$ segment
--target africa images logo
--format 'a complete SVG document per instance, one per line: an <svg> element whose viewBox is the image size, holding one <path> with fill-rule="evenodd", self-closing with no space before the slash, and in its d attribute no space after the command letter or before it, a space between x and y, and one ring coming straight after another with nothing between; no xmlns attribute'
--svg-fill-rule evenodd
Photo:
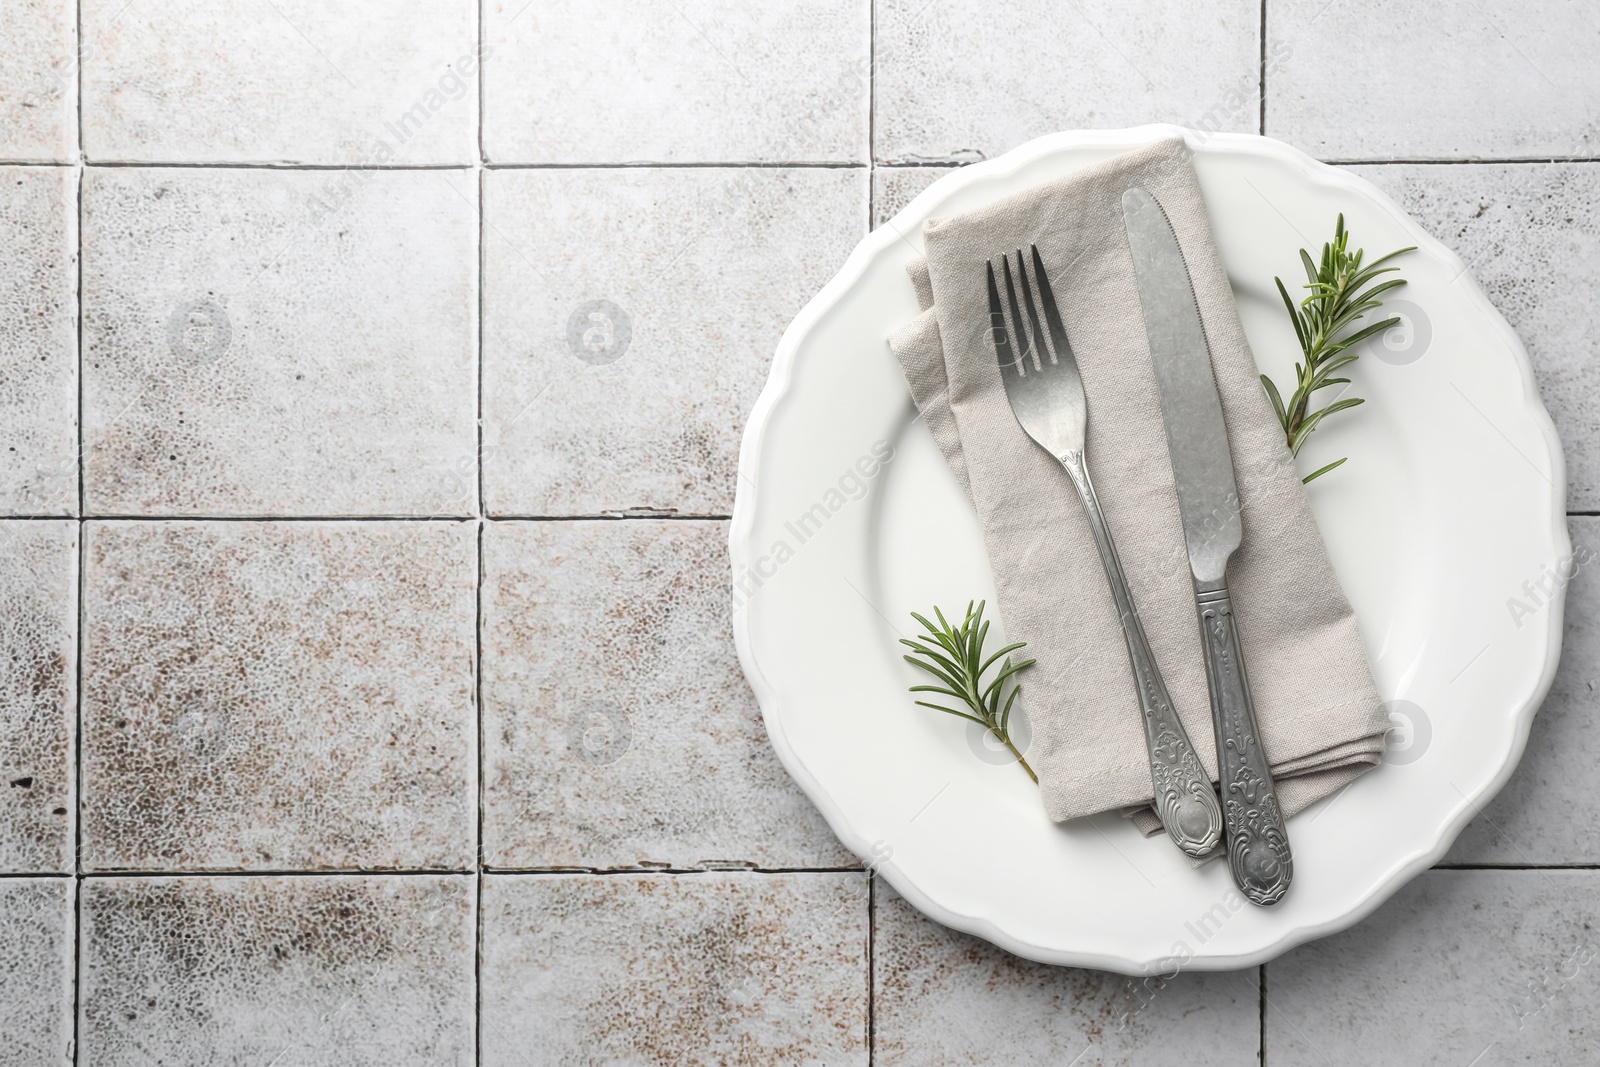
<svg viewBox="0 0 1600 1067"><path fill-rule="evenodd" d="M850 504L866 497L875 478L894 459L894 449L886 440L879 440L842 473L817 501L782 525L788 537L778 537L767 552L745 568L745 574L736 576L734 583L735 607L741 607L807 543L817 537L830 521Z"/></svg>
<svg viewBox="0 0 1600 1067"><path fill-rule="evenodd" d="M572 354L584 362L593 365L604 365L617 361L626 351L632 338L632 322L626 311L610 300L596 299L581 303L569 317L566 329L567 344Z"/></svg>

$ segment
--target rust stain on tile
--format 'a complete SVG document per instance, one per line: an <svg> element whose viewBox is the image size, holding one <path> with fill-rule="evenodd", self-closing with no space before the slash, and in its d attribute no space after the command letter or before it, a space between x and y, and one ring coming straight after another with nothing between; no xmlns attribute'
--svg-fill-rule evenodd
<svg viewBox="0 0 1600 1067"><path fill-rule="evenodd" d="M0 166L0 247L6 251L0 266L0 409L0 513L27 515L72 515L77 505L76 294L76 242L70 220L74 211L76 176L70 169ZM22 91L17 38L44 28L33 21L64 14L70 40L71 13L52 3L24 3L22 12L9 9L0 33L0 55L6 56L8 86L0 89L0 155L14 156L27 114L7 101L8 91Z"/></svg>
<svg viewBox="0 0 1600 1067"><path fill-rule="evenodd" d="M492 1067L604 1061L658 1065L685 1064L866 1063L866 897L851 890L861 875L779 875L710 873L702 875L490 876L485 885L483 1000L485 1024L484 1063Z"/></svg>
<svg viewBox="0 0 1600 1067"><path fill-rule="evenodd" d="M83 391L86 503L92 513L289 515L469 513L442 475L458 457L476 455L472 389L475 355L476 266L474 197L451 191L436 173L368 172L334 219L319 219L312 210L330 172L275 169L113 168L89 171L83 188Z"/></svg>
<svg viewBox="0 0 1600 1067"><path fill-rule="evenodd" d="M271 878L180 878L92 879L85 883L81 1055L85 1065L122 1064L136 1051L168 1065L262 1062L365 1064L419 1063L464 1064L471 1048L473 905L472 881L466 876L345 877L292 876Z"/></svg>
<svg viewBox="0 0 1600 1067"><path fill-rule="evenodd" d="M85 865L94 870L464 867L471 862L476 742L473 709L473 524L205 523L91 523L87 548L84 723Z"/></svg>
<svg viewBox="0 0 1600 1067"><path fill-rule="evenodd" d="M74 582L77 565L77 524L70 521L0 521L0 871L37 873L72 871L72 821L75 720L74 682L77 620Z"/></svg>
<svg viewBox="0 0 1600 1067"><path fill-rule="evenodd" d="M684 868L701 865L836 866L853 862L778 763L732 651L724 523L641 519L555 523L495 523L486 530L483 611L486 790L485 844L491 867L634 867L657 862Z"/></svg>
<svg viewBox="0 0 1600 1067"><path fill-rule="evenodd" d="M499 232L548 232L550 240L523 254L499 241L486 244L484 347L484 487L493 514L590 514L644 507L691 513L726 513L731 509L742 423L766 377L772 353L786 325L859 239L860 205L866 200L865 172L775 168L669 171L623 168L604 171L490 171L485 180L485 220ZM615 362L594 367L575 353L565 328L569 316L600 293L631 318L631 343ZM595 254L538 263L566 242L580 242Z"/></svg>
<svg viewBox="0 0 1600 1067"><path fill-rule="evenodd" d="M73 925L74 883L70 878L0 878L0 957L6 964L0 967L0 1032L4 1041L4 1063L21 1067L42 1067L70 1062L72 1034L70 1013L73 979Z"/></svg>
<svg viewBox="0 0 1600 1067"><path fill-rule="evenodd" d="M1132 979L1106 972L1044 965L1017 957L974 937L953 931L923 917L882 882L877 887L874 939L876 1063L889 1067L958 1067L992 1058L1014 1063L1069 1063L1092 1047L1094 1063L1125 1065L1146 1062L1151 1041L1183 1049L1195 1065L1251 1063L1256 1051L1259 1022L1253 974L1179 974L1172 978Z"/></svg>

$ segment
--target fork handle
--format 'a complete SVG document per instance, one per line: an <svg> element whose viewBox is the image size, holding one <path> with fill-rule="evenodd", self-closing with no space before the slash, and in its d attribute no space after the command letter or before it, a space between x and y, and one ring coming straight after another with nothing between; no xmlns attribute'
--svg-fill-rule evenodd
<svg viewBox="0 0 1600 1067"><path fill-rule="evenodd" d="M1225 580L1196 585L1196 598L1216 736L1222 804L1227 835L1227 859L1235 884L1254 904L1267 906L1277 903L1288 889L1293 873L1292 856L1283 817L1255 716L1229 592Z"/></svg>
<svg viewBox="0 0 1600 1067"><path fill-rule="evenodd" d="M1196 858L1216 849L1223 829L1222 813L1208 771L1204 768L1174 708L1133 603L1132 594L1080 450L1058 456L1077 486L1120 618L1141 707L1153 788L1153 806L1164 828L1183 852Z"/></svg>

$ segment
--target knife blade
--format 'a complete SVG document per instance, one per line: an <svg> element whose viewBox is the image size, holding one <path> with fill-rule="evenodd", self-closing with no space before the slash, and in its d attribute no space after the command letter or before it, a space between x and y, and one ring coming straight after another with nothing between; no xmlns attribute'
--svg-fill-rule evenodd
<svg viewBox="0 0 1600 1067"><path fill-rule="evenodd" d="M1135 186L1123 194L1123 212L1193 580L1217 743L1221 795L1230 871L1244 895L1259 906L1281 901L1292 879L1292 854L1254 712L1226 578L1227 562L1242 540L1241 510L1223 411L1193 284L1174 227L1151 192Z"/></svg>
<svg viewBox="0 0 1600 1067"><path fill-rule="evenodd" d="M1186 264L1167 216L1152 195L1142 188L1129 189L1123 197L1124 213L1169 449L1191 569L1197 582L1223 579L1228 558L1239 547L1242 535L1236 483L1220 400L1214 381L1209 351Z"/></svg>

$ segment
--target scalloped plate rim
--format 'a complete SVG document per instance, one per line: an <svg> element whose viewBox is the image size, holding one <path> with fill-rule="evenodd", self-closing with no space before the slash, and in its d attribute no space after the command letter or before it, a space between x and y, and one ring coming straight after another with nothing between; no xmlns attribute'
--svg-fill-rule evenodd
<svg viewBox="0 0 1600 1067"><path fill-rule="evenodd" d="M940 178L857 244L839 271L794 318L781 337L766 384L753 407L742 438L735 501L728 535L733 576L745 573L752 555L747 543L757 509L759 461L769 417L789 389L795 356L806 334L838 303L883 250L902 238L902 220L922 216L921 206L982 178L1007 174L1058 150L1092 147L1135 147L1160 138L1183 136L1193 145L1197 132L1166 123L1122 129L1063 131L1039 137L993 159L962 166ZM1252 952L1206 955L1201 951L1183 963L1185 970L1214 971L1242 969L1262 964L1303 943L1347 929L1371 913L1409 881L1441 860L1474 814L1505 786L1524 752L1533 717L1553 683L1560 656L1565 594L1563 585L1546 610L1545 659L1540 675L1517 709L1511 742L1499 771L1475 794L1465 796L1440 826L1432 847L1402 858L1342 915L1326 922L1289 927L1268 944ZM1321 162L1276 139L1250 133L1203 134L1207 146L1271 157L1299 169L1311 181L1345 187L1375 201L1413 234L1415 244L1459 269L1468 295L1508 345L1521 373L1524 412L1544 434L1553 482L1547 532L1558 557L1571 552L1565 512L1566 465L1558 434L1542 401L1528 351L1457 254L1428 233L1388 195L1355 174ZM1016 955L1048 964L1147 974L1158 961L1037 945L1008 933L986 917L959 912L934 901L889 859L871 867L920 912L948 927L978 936ZM858 856L870 855L871 845L822 788L787 742L780 712L782 697L764 676L750 646L746 605L735 600L732 615L735 644L740 664L756 696L770 738L780 761L844 845Z"/></svg>

